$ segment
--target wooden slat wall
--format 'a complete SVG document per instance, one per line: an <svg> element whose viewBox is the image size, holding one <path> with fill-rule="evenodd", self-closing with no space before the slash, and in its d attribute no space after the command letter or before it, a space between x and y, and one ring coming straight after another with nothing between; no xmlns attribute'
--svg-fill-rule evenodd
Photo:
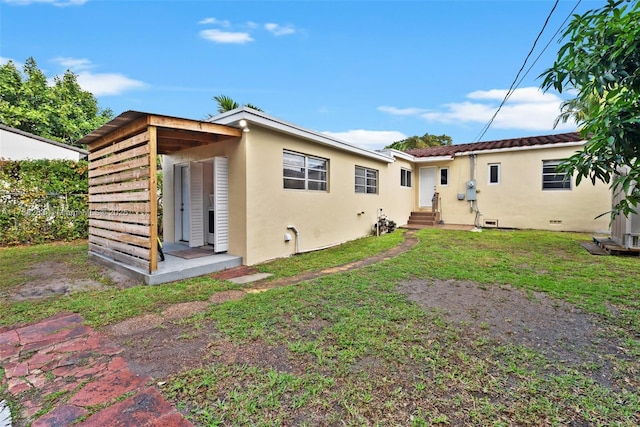
<svg viewBox="0 0 640 427"><path fill-rule="evenodd" d="M157 236L156 163L156 127L144 127L139 133L116 142L100 141L89 146L89 249L114 260L152 272L157 269L157 247L155 243Z"/></svg>

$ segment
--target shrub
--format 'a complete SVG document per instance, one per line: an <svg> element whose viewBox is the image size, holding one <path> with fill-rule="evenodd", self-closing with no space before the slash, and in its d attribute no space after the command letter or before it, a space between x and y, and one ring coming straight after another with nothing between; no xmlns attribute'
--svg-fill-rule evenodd
<svg viewBox="0 0 640 427"><path fill-rule="evenodd" d="M58 160L34 160L12 161L0 160L0 245L5 246L20 244L39 243L61 240L71 240L88 237L88 163L84 161Z"/></svg>

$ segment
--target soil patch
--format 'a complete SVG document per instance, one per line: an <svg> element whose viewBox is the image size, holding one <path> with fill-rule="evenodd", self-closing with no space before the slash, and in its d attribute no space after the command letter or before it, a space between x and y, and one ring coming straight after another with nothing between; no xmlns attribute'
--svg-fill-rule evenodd
<svg viewBox="0 0 640 427"><path fill-rule="evenodd" d="M609 358L630 359L622 348L623 344L611 334L596 316L586 313L568 303L539 292L525 291L508 286L489 285L483 286L467 281L445 280L412 280L404 283L398 290L426 309L441 313L445 319L460 327L465 332L477 336L487 336L500 342L517 344L533 349L553 361L578 367L586 365L597 366L590 377L607 386L611 386L614 373Z"/></svg>
<svg viewBox="0 0 640 427"><path fill-rule="evenodd" d="M26 283L7 290L6 298L10 301L31 300L66 295L74 292L85 291L113 286L120 288L126 288L139 285L136 280L88 260L86 265L76 265L62 262L44 261L35 264L25 271L24 275L27 279ZM95 271L88 278L87 270Z"/></svg>

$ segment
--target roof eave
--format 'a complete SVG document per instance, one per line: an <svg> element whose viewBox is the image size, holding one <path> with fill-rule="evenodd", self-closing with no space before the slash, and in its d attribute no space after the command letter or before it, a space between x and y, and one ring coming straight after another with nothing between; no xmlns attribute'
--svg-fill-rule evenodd
<svg viewBox="0 0 640 427"><path fill-rule="evenodd" d="M565 142L559 143L545 144L517 147L501 148L495 149L473 150L455 153L454 155L455 157L472 155L473 154L486 154L508 152L519 151L523 151L543 149L556 148L575 147L584 145L586 143L585 139L580 141Z"/></svg>
<svg viewBox="0 0 640 427"><path fill-rule="evenodd" d="M270 116L263 112L246 107L242 107L237 109L226 112L210 119L210 122L227 125L236 125L239 121L244 119L249 123L255 124L298 137L303 138L316 143L370 158L388 163L392 163L395 161L393 157L382 153L365 149L315 131L309 130L274 117Z"/></svg>

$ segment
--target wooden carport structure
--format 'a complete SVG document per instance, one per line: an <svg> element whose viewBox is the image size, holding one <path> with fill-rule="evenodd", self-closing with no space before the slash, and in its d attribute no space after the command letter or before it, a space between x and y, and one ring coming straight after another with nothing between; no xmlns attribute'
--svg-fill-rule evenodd
<svg viewBox="0 0 640 427"><path fill-rule="evenodd" d="M158 226L157 155L174 153L186 149L241 137L242 129L207 122L134 111L127 111L79 140L79 144L86 144L89 154L89 252L152 273L158 269Z"/></svg>

